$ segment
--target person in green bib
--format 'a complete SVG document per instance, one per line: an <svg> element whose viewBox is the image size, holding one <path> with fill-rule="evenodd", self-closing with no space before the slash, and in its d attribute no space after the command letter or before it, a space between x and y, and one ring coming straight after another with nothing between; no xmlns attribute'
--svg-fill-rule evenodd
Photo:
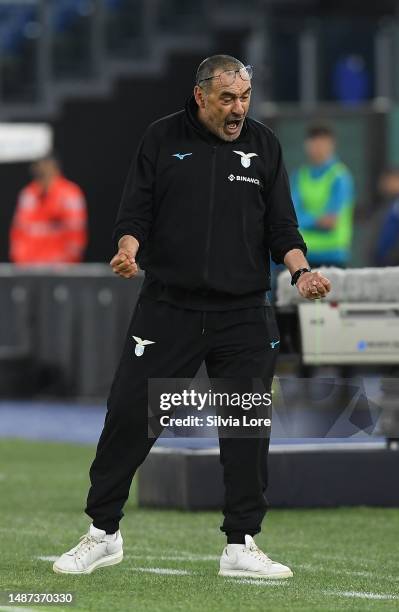
<svg viewBox="0 0 399 612"><path fill-rule="evenodd" d="M291 178L291 191L301 233L308 247L308 261L312 267L318 267L322 265L330 265L344 267L348 264L350 258L353 224L354 194L354 184L352 176L348 168L339 159L336 154L336 139L332 129L324 125L312 125L307 132L305 142L305 151L309 161L294 172Z"/></svg>

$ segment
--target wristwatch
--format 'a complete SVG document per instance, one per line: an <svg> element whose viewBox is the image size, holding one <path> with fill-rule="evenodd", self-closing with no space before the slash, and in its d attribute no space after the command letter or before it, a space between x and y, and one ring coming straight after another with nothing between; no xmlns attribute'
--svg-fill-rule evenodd
<svg viewBox="0 0 399 612"><path fill-rule="evenodd" d="M311 269L309 268L300 268L293 274L291 280L291 284L292 286L296 285L297 282L301 275L307 272L311 272Z"/></svg>

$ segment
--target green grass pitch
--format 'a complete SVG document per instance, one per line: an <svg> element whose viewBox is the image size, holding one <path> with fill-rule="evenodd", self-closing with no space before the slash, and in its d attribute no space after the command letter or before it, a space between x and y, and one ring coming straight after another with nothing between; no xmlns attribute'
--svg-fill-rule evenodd
<svg viewBox="0 0 399 612"><path fill-rule="evenodd" d="M258 545L276 559L291 566L295 576L287 581L236 580L217 577L218 559L224 544L223 534L219 530L221 515L216 512L193 513L138 509L133 489L121 526L124 542L125 559L120 565L100 569L87 576L63 576L52 573L52 561L39 558L57 556L74 545L87 528L89 520L83 512L88 483L88 471L95 447L3 439L0 443L0 590L38 592L73 592L77 598L74 606L18 606L30 610L71 610L159 612L289 611L360 610L399 610L399 509L346 508L335 510L271 511L264 523L264 530L257 538ZM13 610L4 604L0 610Z"/></svg>

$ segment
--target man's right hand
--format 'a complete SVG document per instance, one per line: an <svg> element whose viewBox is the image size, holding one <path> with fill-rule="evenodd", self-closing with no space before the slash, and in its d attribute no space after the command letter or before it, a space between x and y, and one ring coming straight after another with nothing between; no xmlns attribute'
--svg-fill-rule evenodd
<svg viewBox="0 0 399 612"><path fill-rule="evenodd" d="M124 278L130 278L138 274L138 266L135 259L139 246L138 241L132 236L123 236L119 241L118 245L119 247L118 253L112 258L110 264L114 272L115 273Z"/></svg>

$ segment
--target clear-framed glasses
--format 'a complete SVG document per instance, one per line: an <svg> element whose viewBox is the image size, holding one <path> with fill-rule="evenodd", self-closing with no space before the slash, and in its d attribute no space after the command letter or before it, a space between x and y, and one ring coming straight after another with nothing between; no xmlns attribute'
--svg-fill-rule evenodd
<svg viewBox="0 0 399 612"><path fill-rule="evenodd" d="M219 79L220 85L228 87L234 83L238 74L243 81L251 81L253 74L253 67L250 65L234 70L228 70L224 71L217 75L202 79L196 84L200 85L204 82L214 79Z"/></svg>

